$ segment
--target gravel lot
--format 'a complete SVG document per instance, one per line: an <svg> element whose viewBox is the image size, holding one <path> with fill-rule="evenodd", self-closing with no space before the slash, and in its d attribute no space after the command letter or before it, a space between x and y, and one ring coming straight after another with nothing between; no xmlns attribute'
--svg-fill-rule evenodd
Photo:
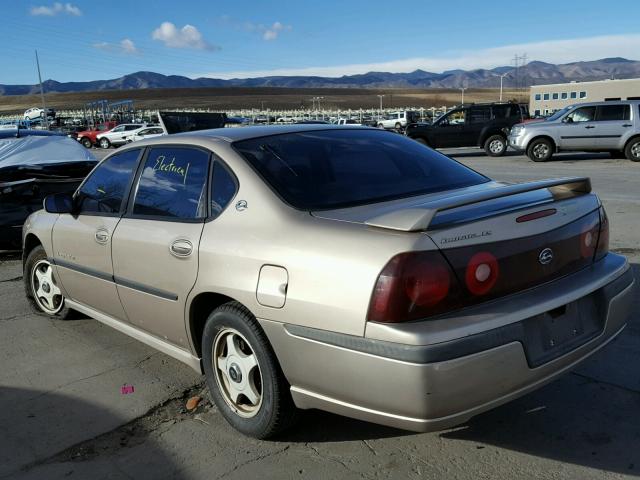
<svg viewBox="0 0 640 480"><path fill-rule="evenodd" d="M534 393L478 417L456 429L430 434L413 434L317 412L305 412L299 426L274 442L262 442L244 438L230 428L215 409L204 401L193 414L184 410L186 399L203 391L202 378L182 364L93 320L53 321L32 313L24 297L18 254L0 254L0 395L0 478L56 479L178 478L182 479L393 478L477 479L482 478L590 479L637 478L640 474L640 294L636 298L628 327L618 339L573 372ZM601 195L611 219L611 248L627 255L640 279L640 164L611 159L606 155L567 154L541 165L513 153L501 159L487 158L477 149L447 151L462 162L498 180L516 181L575 175L590 175L595 190ZM134 385L134 393L123 395L120 390L124 384Z"/></svg>

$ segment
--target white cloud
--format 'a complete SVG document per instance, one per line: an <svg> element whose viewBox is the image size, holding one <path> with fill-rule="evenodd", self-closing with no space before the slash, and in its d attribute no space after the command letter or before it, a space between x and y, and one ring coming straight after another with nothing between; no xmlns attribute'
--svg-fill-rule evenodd
<svg viewBox="0 0 640 480"><path fill-rule="evenodd" d="M279 22L274 22L271 26L265 29L263 33L263 39L268 41L277 39L280 32L284 30L290 30L292 26L286 26Z"/></svg>
<svg viewBox="0 0 640 480"><path fill-rule="evenodd" d="M65 14L75 16L81 16L82 12L80 8L70 3L63 4L59 2L55 2L52 6L43 6L31 7L30 14L34 16L55 16L59 14Z"/></svg>
<svg viewBox="0 0 640 480"><path fill-rule="evenodd" d="M212 45L205 41L200 31L195 27L188 24L179 29L172 22L163 22L159 27L152 32L152 39L163 42L167 47L174 48L185 48L205 50L218 50L219 47Z"/></svg>
<svg viewBox="0 0 640 480"><path fill-rule="evenodd" d="M455 51L444 52L440 55L431 57L417 57L373 63L295 68L286 68L267 70L214 72L196 75L219 78L245 78L278 75L314 75L332 77L366 73L370 71L409 72L419 69L434 72L440 72L458 68L466 70L510 65L514 54L526 53L529 60L537 60L552 63L565 63L586 60L592 60L609 57L623 57L633 59L638 59L640 48L640 34L627 34L625 35L615 35L515 44L477 50Z"/></svg>
<svg viewBox="0 0 640 480"><path fill-rule="evenodd" d="M103 42L95 43L92 46L97 49L115 53L119 53L132 55L136 55L140 53L132 40L125 38L116 44L114 43Z"/></svg>

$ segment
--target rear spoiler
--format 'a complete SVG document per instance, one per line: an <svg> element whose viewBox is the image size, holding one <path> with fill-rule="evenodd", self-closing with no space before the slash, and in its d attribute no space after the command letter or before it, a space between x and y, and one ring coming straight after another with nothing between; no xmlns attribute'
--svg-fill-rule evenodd
<svg viewBox="0 0 640 480"><path fill-rule="evenodd" d="M381 215L365 221L366 225L401 231L412 232L428 230L430 224L437 214L444 211L476 203L546 188L552 195L555 200L564 199L587 194L591 192L591 183L589 177L572 177L507 185L480 191L445 197L430 201L413 208L402 209Z"/></svg>

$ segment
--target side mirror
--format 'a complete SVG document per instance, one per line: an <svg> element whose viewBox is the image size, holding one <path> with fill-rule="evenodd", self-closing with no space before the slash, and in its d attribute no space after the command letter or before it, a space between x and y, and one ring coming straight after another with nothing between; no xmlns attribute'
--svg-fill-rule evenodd
<svg viewBox="0 0 640 480"><path fill-rule="evenodd" d="M60 214L69 213L73 213L74 207L74 203L72 195L68 193L54 193L56 194L51 194L45 197L44 202L44 209L49 213L56 213Z"/></svg>

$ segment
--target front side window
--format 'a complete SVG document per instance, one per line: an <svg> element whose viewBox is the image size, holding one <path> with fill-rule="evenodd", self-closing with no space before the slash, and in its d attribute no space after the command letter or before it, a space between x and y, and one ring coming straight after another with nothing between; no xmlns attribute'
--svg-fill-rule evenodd
<svg viewBox="0 0 640 480"><path fill-rule="evenodd" d="M115 133L124 131L125 127L123 126L120 126L113 128L111 131Z"/></svg>
<svg viewBox="0 0 640 480"><path fill-rule="evenodd" d="M589 122L595 120L596 106L585 107L577 108L567 115L566 120L568 122L576 123L581 122Z"/></svg>
<svg viewBox="0 0 640 480"><path fill-rule="evenodd" d="M126 131L136 130L142 127L142 125L126 125L124 128L125 132Z"/></svg>
<svg viewBox="0 0 640 480"><path fill-rule="evenodd" d="M136 167L140 151L136 149L114 155L99 164L76 193L76 200L80 214L116 214L120 212L124 197Z"/></svg>
<svg viewBox="0 0 640 480"><path fill-rule="evenodd" d="M466 114L465 110L454 110L444 116L440 122L439 121L440 126L453 125L461 125L465 123L465 118Z"/></svg>
<svg viewBox="0 0 640 480"><path fill-rule="evenodd" d="M175 220L194 220L206 218L207 213L207 195L206 188L209 165L209 153L202 150L191 148L167 147L158 147L150 150L144 165L137 187L132 211L133 215L149 217L157 217Z"/></svg>
<svg viewBox="0 0 640 480"><path fill-rule="evenodd" d="M235 142L233 146L257 172L270 187L289 205L302 210L324 210L372 203L455 189L487 182L487 178L435 151L431 150L404 136L378 130L337 130L320 130L274 135Z"/></svg>
<svg viewBox="0 0 640 480"><path fill-rule="evenodd" d="M493 117L493 118L498 119L508 118L511 107L510 105L495 105L492 107ZM517 115L517 110L516 112L514 107L514 109L513 116Z"/></svg>
<svg viewBox="0 0 640 480"><path fill-rule="evenodd" d="M629 120L630 116L630 106L622 104L623 105L607 105L598 107L597 116L597 121L616 121Z"/></svg>

